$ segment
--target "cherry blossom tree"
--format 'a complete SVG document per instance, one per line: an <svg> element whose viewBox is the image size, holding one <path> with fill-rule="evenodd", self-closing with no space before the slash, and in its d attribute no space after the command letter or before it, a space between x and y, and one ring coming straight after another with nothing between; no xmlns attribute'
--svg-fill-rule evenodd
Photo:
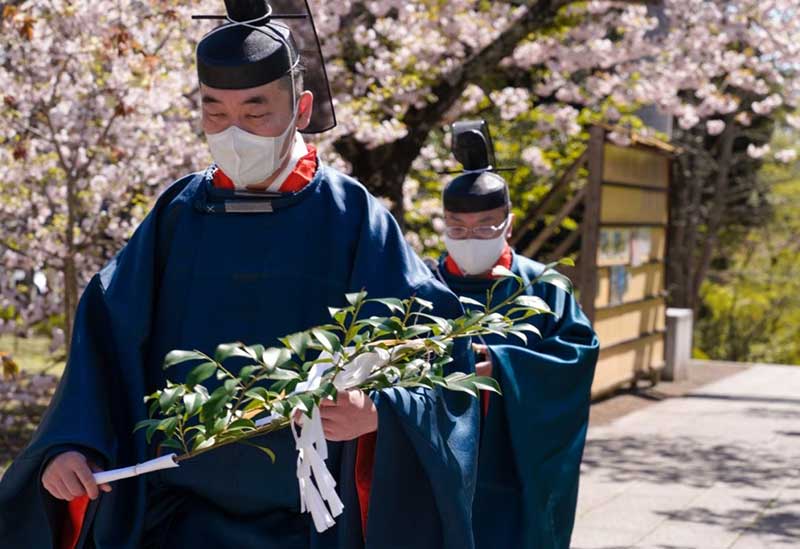
<svg viewBox="0 0 800 549"><path fill-rule="evenodd" d="M798 10L793 1L734 0L588 1L377 0L311 1L326 56L340 126L317 140L325 160L353 174L387 202L401 222L409 221L409 239L421 249L438 244L434 229L441 178L435 171L451 167L444 126L461 116L484 116L492 121L501 158L520 167L510 175L519 208L541 195L551 180L582 152L588 125L601 120L648 132L635 113L648 104L677 119L681 131L702 132L703 143L719 166L702 184L724 191L729 182L731 146L752 156L789 156L790 152L765 150L767 140L747 135L755 119L783 117L797 103ZM68 328L80 286L120 247L143 217L159 190L181 174L205 168L209 158L196 122L197 98L192 45L213 23L191 21L191 13L221 13L220 0L169 1L165 0L18 0L0 4L0 87L4 104L0 116L0 262L0 316L27 327L60 311ZM622 130L612 136L624 144L627 135ZM707 262L705 249L696 261Z"/></svg>
<svg viewBox="0 0 800 549"><path fill-rule="evenodd" d="M684 236L698 245L681 249L691 255L675 262L674 284L684 290L674 297L678 305L694 306L724 224L733 220L748 182L753 182L759 159L769 156L769 133L758 120L781 121L799 105L800 7L793 1L762 2L754 0L666 0L653 6L626 2L540 3L518 6L498 2L480 12L481 4L468 2L449 4L447 13L436 12L430 22L418 10L378 9L360 11L350 4L347 21L363 21L368 50L347 46L348 55L358 57L344 73L353 93L336 91L352 108L353 127L344 126L334 145L358 176L380 194L392 200L394 212L415 230L409 237L419 250L438 245L436 234L430 230L440 207L437 196L442 182L436 172L453 165L447 163L446 137L437 130L460 115L479 115L493 120L507 163L528 164L511 177L518 205L537 200L554 176L565 168L585 146L587 124L602 120L651 134L634 115L640 107L652 106L677 120L678 135L698 134L705 169L683 170L690 178L676 177L674 188L691 202L674 201L673 213L689 219L672 219L679 236L672 243L684 242ZM438 37L450 32L450 51L442 54L441 40L419 41L408 28L423 27L425 36ZM493 22L491 28L455 24L471 8L476 19L488 15ZM366 55L371 62L382 45L391 51L380 56L382 73L360 59ZM693 162L693 147L686 147L679 166ZM776 159L792 160L794 150L773 151ZM623 131L610 134L620 145L629 142ZM423 59L421 76L406 59ZM407 84L401 95L390 94L397 81ZM333 45L342 44L342 32L337 33ZM517 147L517 138L528 144Z"/></svg>
<svg viewBox="0 0 800 549"><path fill-rule="evenodd" d="M720 253L720 236L724 232L731 236L766 219L768 214L767 195L769 190L757 176L762 161L773 158L785 162L792 161L792 149L771 151L769 145L774 126L798 121L791 115L800 103L800 5L794 2L732 2L691 2L688 8L672 6L669 13L673 27L664 41L664 52L650 63L663 62L666 66L675 68L674 74L654 83L659 87L673 85L674 93L659 99L659 104L677 116L678 128L674 141L685 150L676 163L671 196L670 290L673 305L698 309L700 289L715 255ZM650 74L656 73L656 66L647 69Z"/></svg>
<svg viewBox="0 0 800 549"><path fill-rule="evenodd" d="M30 1L6 4L2 9L0 60L0 88L4 105L0 121L0 256L2 260L0 311L5 311L6 328L29 326L61 312L68 339L79 289L116 251L144 216L154 195L178 175L204 167L208 156L197 135L194 110L185 97L193 92L190 20L167 2Z"/></svg>

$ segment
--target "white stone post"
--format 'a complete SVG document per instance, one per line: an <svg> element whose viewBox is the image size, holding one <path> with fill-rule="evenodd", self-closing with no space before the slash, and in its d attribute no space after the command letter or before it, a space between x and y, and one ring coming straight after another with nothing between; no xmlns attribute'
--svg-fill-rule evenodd
<svg viewBox="0 0 800 549"><path fill-rule="evenodd" d="M674 381L684 380L688 378L688 368L691 357L693 337L693 314L691 309L667 308L666 313L667 320L666 335L665 368L662 375L665 380Z"/></svg>

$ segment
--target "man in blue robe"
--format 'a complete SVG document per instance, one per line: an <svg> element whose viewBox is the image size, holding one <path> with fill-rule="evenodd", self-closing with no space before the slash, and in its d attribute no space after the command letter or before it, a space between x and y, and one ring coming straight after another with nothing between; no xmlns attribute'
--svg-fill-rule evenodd
<svg viewBox="0 0 800 549"><path fill-rule="evenodd" d="M527 333L527 343L489 335L475 345L477 374L495 377L504 395L484 394L478 465L478 478L473 513L476 548L483 549L502 547L526 549L568 549L575 516L579 473L588 422L590 392L599 345L590 323L571 294L553 284L538 282L527 287L525 294L542 299L554 314L540 314L529 319L541 335ZM493 153L487 126L482 122L463 122L454 124L453 139L455 156L464 164L465 173L452 180L443 191L446 253L433 268L436 273L456 294L486 304L487 292L497 281L490 273L497 266L503 266L528 283L543 273L544 265L513 252L508 243L513 220L507 182L493 171ZM500 303L519 287L514 279L506 279L494 293L493 302Z"/></svg>
<svg viewBox="0 0 800 549"><path fill-rule="evenodd" d="M299 507L295 442L287 429L258 440L276 453L275 465L250 446L230 445L185 462L180 467L98 488L91 472L138 463L154 457L159 450L132 427L148 415L142 397L166 385L163 358L172 349L198 349L210 354L221 343L236 341L274 345L281 336L329 322L328 306L343 306L345 293L366 289L372 297L419 297L433 302L436 315L453 318L463 313L457 298L435 278L407 245L395 220L359 183L323 164L297 131L322 132L335 124L324 68L306 2L267 2L226 1L229 22L206 35L197 47L203 126L216 164L207 170L186 176L169 187L120 253L88 283L78 307L69 358L59 389L32 442L13 463L0 484L0 545L5 548L93 547L98 548L225 547L270 549L391 547L472 548L471 511L476 463L478 405L466 395L427 390L387 390L368 397L359 392L340 393L337 405L322 407L323 425L330 444L328 466L336 478L345 509L335 527L319 534ZM452 371L473 372L473 356L466 341L454 346ZM278 21L278 13L305 14L305 19L288 18L292 28ZM180 380L189 370L178 366L168 374Z"/></svg>

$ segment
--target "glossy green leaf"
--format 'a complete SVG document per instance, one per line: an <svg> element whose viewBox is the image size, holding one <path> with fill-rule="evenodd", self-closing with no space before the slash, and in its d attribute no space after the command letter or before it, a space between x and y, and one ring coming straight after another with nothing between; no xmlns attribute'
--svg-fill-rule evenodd
<svg viewBox="0 0 800 549"><path fill-rule="evenodd" d="M247 441L239 441L244 444L255 448L261 451L267 455L270 459L273 464L276 462L276 456L274 452L270 449L266 447Z"/></svg>
<svg viewBox="0 0 800 549"><path fill-rule="evenodd" d="M312 341L311 336L306 332L298 332L281 339L282 342L298 356L301 360L305 360L305 355L308 348Z"/></svg>
<svg viewBox="0 0 800 549"><path fill-rule="evenodd" d="M228 343L224 344L220 344L215 351L214 359L218 362L223 363L229 358L236 357L251 358L250 354L247 352L242 343Z"/></svg>
<svg viewBox="0 0 800 549"><path fill-rule="evenodd" d="M162 392L159 399L159 405L162 412L165 412L181 398L185 391L183 386L176 385L165 389Z"/></svg>
<svg viewBox="0 0 800 549"><path fill-rule="evenodd" d="M154 399L151 403L149 407L148 414L149 417L153 417L159 409L159 401L158 399Z"/></svg>
<svg viewBox="0 0 800 549"><path fill-rule="evenodd" d="M206 439L205 437L199 437L195 439L196 444L192 451L205 449L214 446L216 442L216 436L211 437Z"/></svg>
<svg viewBox="0 0 800 549"><path fill-rule="evenodd" d="M373 302L382 304L386 307L392 312L400 314L405 314L405 305L403 301L399 299L395 298L382 298L378 299L370 299L366 302Z"/></svg>
<svg viewBox="0 0 800 549"><path fill-rule="evenodd" d="M518 324L514 325L514 331L524 331L528 332L533 333L541 337L540 331L534 325L530 324L526 324Z"/></svg>
<svg viewBox="0 0 800 549"><path fill-rule="evenodd" d="M450 390L462 392L469 394L472 396L477 398L479 396L479 392L475 386L471 382L462 380L452 381L447 380L446 388Z"/></svg>
<svg viewBox="0 0 800 549"><path fill-rule="evenodd" d="M562 289L563 290L568 293L572 293L573 289L573 285L569 278L554 270L550 270L539 276L537 281L550 284Z"/></svg>
<svg viewBox="0 0 800 549"><path fill-rule="evenodd" d="M238 376L241 380L246 381L253 377L254 374L259 370L260 366L256 365L249 365L244 367L239 371Z"/></svg>
<svg viewBox="0 0 800 549"><path fill-rule="evenodd" d="M159 419L156 423L149 426L148 427L146 431L146 440L149 445L152 441L152 439L161 422Z"/></svg>
<svg viewBox="0 0 800 549"><path fill-rule="evenodd" d="M359 303L363 302L367 295L366 291L361 291L359 292L349 293L345 295L346 300L354 307L358 305Z"/></svg>
<svg viewBox="0 0 800 549"><path fill-rule="evenodd" d="M477 376L477 375L473 377L472 376L471 380L474 386L481 390L493 392L498 394L502 394L502 392L499 384L494 378L486 376Z"/></svg>
<svg viewBox="0 0 800 549"><path fill-rule="evenodd" d="M424 318L436 324L441 330L442 334L448 334L452 331L452 327L450 322L446 319L425 313L420 312L416 312L412 315L419 318Z"/></svg>
<svg viewBox="0 0 800 549"><path fill-rule="evenodd" d="M198 351L192 351L174 350L167 354L164 361L163 368L166 369L181 363L194 360L207 360L207 357L202 353Z"/></svg>
<svg viewBox="0 0 800 549"><path fill-rule="evenodd" d="M413 299L415 303L419 304L423 309L426 309L431 310L434 308L432 302L418 297L414 297Z"/></svg>
<svg viewBox="0 0 800 549"><path fill-rule="evenodd" d="M424 334L431 332L431 327L424 325L414 325L405 329L402 333L404 339L412 339Z"/></svg>
<svg viewBox="0 0 800 549"><path fill-rule="evenodd" d="M157 430L163 431L166 437L168 438L172 437L177 427L178 421L178 417L169 417L160 421L159 425L157 426Z"/></svg>
<svg viewBox="0 0 800 549"><path fill-rule="evenodd" d="M184 449L180 442L174 439L167 439L160 443L161 448L174 449L174 450L183 451Z"/></svg>
<svg viewBox="0 0 800 549"><path fill-rule="evenodd" d="M300 379L300 374L294 371L281 368L277 368L268 374L269 379L278 381L281 380L291 380Z"/></svg>
<svg viewBox="0 0 800 549"><path fill-rule="evenodd" d="M537 296L527 295L521 295L514 300L514 304L527 308L530 308L539 311L545 311L550 312L550 308L548 304L541 298Z"/></svg>
<svg viewBox="0 0 800 549"><path fill-rule="evenodd" d="M261 411L265 410L265 401L257 398L253 398L244 408L243 410L245 413L257 410L261 410Z"/></svg>
<svg viewBox="0 0 800 549"><path fill-rule="evenodd" d="M331 316L340 326L344 326L346 322L349 310L350 309L346 309L330 307L329 306L328 310Z"/></svg>
<svg viewBox="0 0 800 549"><path fill-rule="evenodd" d="M320 388L320 393L323 398L328 397L332 398L334 400L338 397L338 392L335 386L332 382L329 381L322 384Z"/></svg>
<svg viewBox="0 0 800 549"><path fill-rule="evenodd" d="M252 360L256 361L260 360L265 349L263 345L257 344L255 345L248 346L244 348L244 349L247 354Z"/></svg>
<svg viewBox="0 0 800 549"><path fill-rule="evenodd" d="M260 387L254 387L245 392L244 396L257 400L264 403L270 400L270 392L266 388L258 386Z"/></svg>
<svg viewBox="0 0 800 549"><path fill-rule="evenodd" d="M299 381L299 376L292 378L286 377L283 379L277 380L269 387L270 391L280 394L282 392L289 393L293 391L296 385Z"/></svg>
<svg viewBox="0 0 800 549"><path fill-rule="evenodd" d="M292 355L290 350L286 348L272 348L272 347L265 350L262 356L262 362L270 369L283 366L286 362L290 361Z"/></svg>
<svg viewBox="0 0 800 549"><path fill-rule="evenodd" d="M135 432L141 429L149 427L153 425L158 426L161 420L159 419L147 419L139 421L135 424L134 431Z"/></svg>
<svg viewBox="0 0 800 549"><path fill-rule="evenodd" d="M255 429L255 425L253 421L249 419L242 418L236 420L226 427L226 431L231 431L242 430L246 431Z"/></svg>
<svg viewBox="0 0 800 549"><path fill-rule="evenodd" d="M322 346L324 350L331 354L333 354L341 348L340 342L337 336L329 331L317 328L313 328L311 331L313 336Z"/></svg>
<svg viewBox="0 0 800 549"><path fill-rule="evenodd" d="M462 304L466 305L470 305L482 309L486 308L484 304L472 298L465 296L459 296L459 300Z"/></svg>
<svg viewBox="0 0 800 549"><path fill-rule="evenodd" d="M217 370L217 363L207 361L193 368L186 377L185 382L187 385L192 386L201 383L212 376Z"/></svg>
<svg viewBox="0 0 800 549"><path fill-rule="evenodd" d="M199 411L206 399L202 394L195 393L184 394L183 399L186 417L191 417Z"/></svg>

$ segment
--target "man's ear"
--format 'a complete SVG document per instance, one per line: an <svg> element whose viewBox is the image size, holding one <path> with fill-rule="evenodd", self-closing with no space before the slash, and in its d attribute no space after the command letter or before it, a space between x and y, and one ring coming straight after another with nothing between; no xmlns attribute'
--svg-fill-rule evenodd
<svg viewBox="0 0 800 549"><path fill-rule="evenodd" d="M513 232L513 226L515 219L515 215L512 213L510 216L509 224L506 231L506 239L509 240L511 239Z"/></svg>
<svg viewBox="0 0 800 549"><path fill-rule="evenodd" d="M298 130L303 130L309 126L313 110L313 92L306 90L300 96L298 104L298 113L296 126Z"/></svg>

